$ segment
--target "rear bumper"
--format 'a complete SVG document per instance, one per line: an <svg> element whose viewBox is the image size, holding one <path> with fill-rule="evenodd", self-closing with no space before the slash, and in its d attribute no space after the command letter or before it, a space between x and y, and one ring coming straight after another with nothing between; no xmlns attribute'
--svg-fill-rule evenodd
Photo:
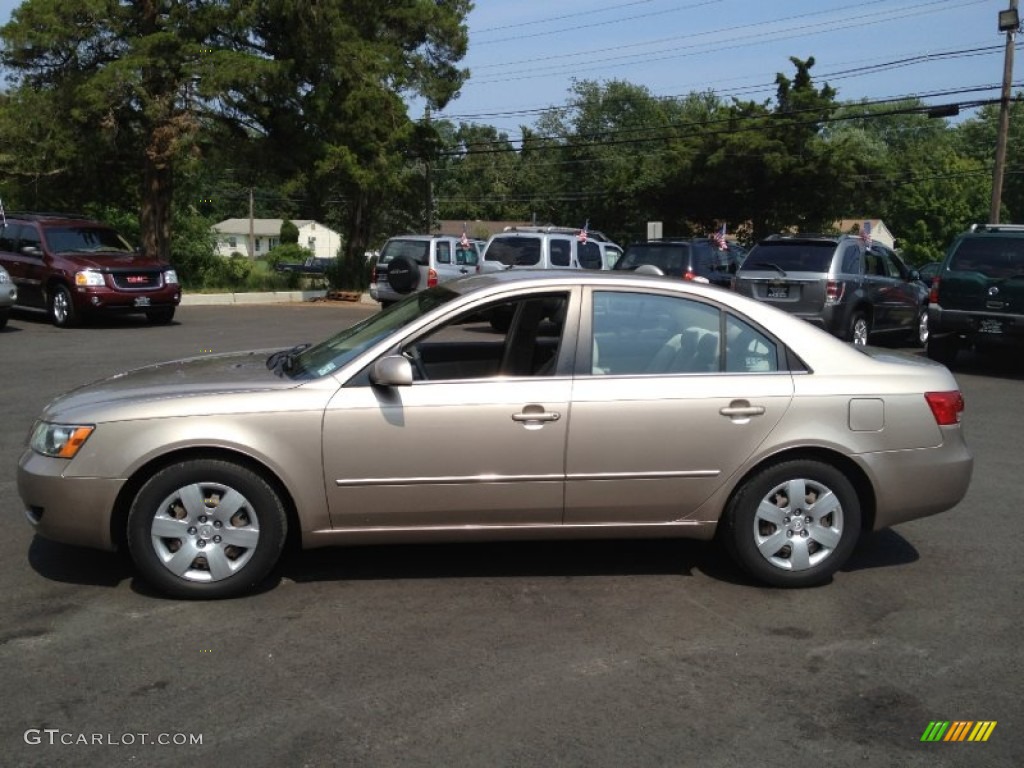
<svg viewBox="0 0 1024 768"><path fill-rule="evenodd" d="M876 511L873 529L878 530L906 521L927 516L948 510L957 505L967 492L973 471L973 458L964 441L960 427L942 427L944 439L941 445L931 448L862 454L855 457L872 479L874 487L888 489L876 499Z"/></svg>
<svg viewBox="0 0 1024 768"><path fill-rule="evenodd" d="M977 311L968 311L945 309L940 305L933 304L928 307L929 332L935 336L955 334L966 337L976 342L997 345L1013 344L1012 345L1024 344L1024 315Z"/></svg>

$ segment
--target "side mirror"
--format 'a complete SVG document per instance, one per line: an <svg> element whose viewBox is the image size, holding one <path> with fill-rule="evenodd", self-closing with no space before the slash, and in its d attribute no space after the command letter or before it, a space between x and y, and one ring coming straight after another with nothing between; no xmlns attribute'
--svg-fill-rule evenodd
<svg viewBox="0 0 1024 768"><path fill-rule="evenodd" d="M371 382L378 386L411 386L413 382L413 370L410 361L401 355L392 355L378 359L371 368L369 376Z"/></svg>
<svg viewBox="0 0 1024 768"><path fill-rule="evenodd" d="M43 254L41 249L37 246L33 245L24 246L20 249L22 254L33 257L37 258L41 258Z"/></svg>

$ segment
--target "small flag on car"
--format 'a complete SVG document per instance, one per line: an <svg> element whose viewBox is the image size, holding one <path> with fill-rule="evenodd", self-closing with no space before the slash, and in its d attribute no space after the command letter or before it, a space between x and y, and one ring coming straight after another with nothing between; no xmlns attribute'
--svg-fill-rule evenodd
<svg viewBox="0 0 1024 768"><path fill-rule="evenodd" d="M466 229L466 225L464 221L460 242L460 246L464 248L469 247L469 240Z"/></svg>
<svg viewBox="0 0 1024 768"><path fill-rule="evenodd" d="M724 222L719 229L711 237L711 239L719 250L727 250L726 233L726 225Z"/></svg>
<svg viewBox="0 0 1024 768"><path fill-rule="evenodd" d="M587 242L588 236L589 219L587 219L581 230L577 233L577 240L581 243L585 244Z"/></svg>
<svg viewBox="0 0 1024 768"><path fill-rule="evenodd" d="M866 247L870 248L872 244L872 227L870 221L864 221L861 227L860 237L865 244Z"/></svg>

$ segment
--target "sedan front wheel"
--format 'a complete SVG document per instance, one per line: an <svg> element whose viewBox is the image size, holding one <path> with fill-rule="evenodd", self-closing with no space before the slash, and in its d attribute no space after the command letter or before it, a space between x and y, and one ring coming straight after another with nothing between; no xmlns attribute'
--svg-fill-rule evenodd
<svg viewBox="0 0 1024 768"><path fill-rule="evenodd" d="M825 583L846 562L856 543L861 523L860 505L856 492L847 477L835 467L818 461L795 460L768 467L750 478L732 498L725 513L726 543L737 562L754 577L773 586L788 587L806 587Z"/></svg>
<svg viewBox="0 0 1024 768"><path fill-rule="evenodd" d="M285 541L287 525L284 507L277 493L260 475L236 463L219 460L188 460L169 466L158 472L142 486L131 507L128 519L128 542L132 557L143 576L162 591L176 597L191 598L217 598L232 597L249 591L264 579L277 563Z"/></svg>

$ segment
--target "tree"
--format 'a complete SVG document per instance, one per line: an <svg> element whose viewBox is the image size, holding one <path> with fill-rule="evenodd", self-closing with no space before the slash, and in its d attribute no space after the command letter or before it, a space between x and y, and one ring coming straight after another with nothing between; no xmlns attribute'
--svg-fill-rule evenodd
<svg viewBox="0 0 1024 768"><path fill-rule="evenodd" d="M287 244L297 244L299 236L299 229L291 220L286 219L282 221L280 232L280 242L282 245Z"/></svg>

